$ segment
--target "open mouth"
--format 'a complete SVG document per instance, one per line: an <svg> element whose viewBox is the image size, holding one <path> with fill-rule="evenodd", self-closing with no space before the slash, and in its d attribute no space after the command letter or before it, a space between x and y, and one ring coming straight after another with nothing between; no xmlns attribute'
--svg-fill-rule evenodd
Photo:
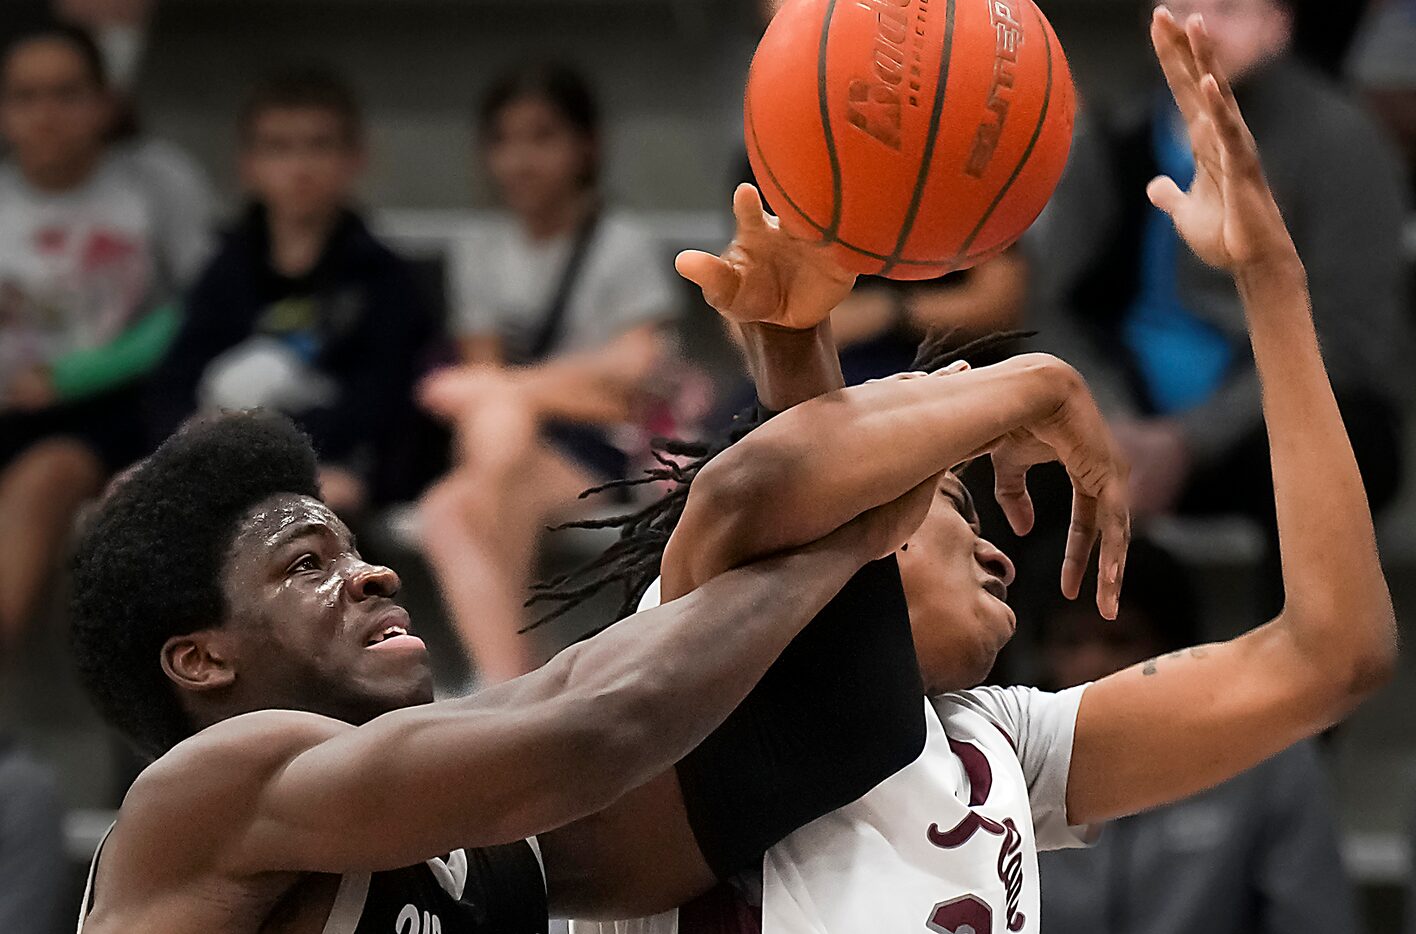
<svg viewBox="0 0 1416 934"><path fill-rule="evenodd" d="M397 651L401 650L422 651L425 647L421 639L412 632L407 613L400 608L395 608L373 624L374 628L368 631L363 648L369 651Z"/></svg>
<svg viewBox="0 0 1416 934"><path fill-rule="evenodd" d="M366 643L366 647L374 646L395 638L410 636L410 631L405 627L397 624L388 626L371 636Z"/></svg>

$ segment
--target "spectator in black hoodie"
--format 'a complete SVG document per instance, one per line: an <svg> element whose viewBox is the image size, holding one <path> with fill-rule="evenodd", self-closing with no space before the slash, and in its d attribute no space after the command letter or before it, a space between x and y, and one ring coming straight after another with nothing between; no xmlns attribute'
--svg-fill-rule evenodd
<svg viewBox="0 0 1416 934"><path fill-rule="evenodd" d="M262 406L288 413L312 436L325 467L321 478L325 499L339 512L357 511L369 498L379 459L408 406L419 356L434 334L435 324L419 297L408 266L372 235L350 202L365 165L361 114L352 93L338 77L318 71L291 71L268 78L251 95L240 118L242 178L252 202L190 294L181 331L156 380L154 404L157 434L164 437L192 412Z"/></svg>

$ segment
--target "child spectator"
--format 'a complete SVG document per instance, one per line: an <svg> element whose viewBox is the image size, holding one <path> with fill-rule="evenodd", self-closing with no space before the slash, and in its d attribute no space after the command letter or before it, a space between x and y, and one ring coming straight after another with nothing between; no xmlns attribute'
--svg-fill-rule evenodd
<svg viewBox="0 0 1416 934"><path fill-rule="evenodd" d="M287 413L312 436L323 462L322 489L332 508L345 513L358 510L369 498L371 482L403 414L411 408L411 389L420 355L436 331L407 266L371 233L351 203L365 164L362 118L354 96L340 78L318 70L298 70L274 75L255 88L240 117L241 179L252 200L189 296L180 333L155 379L153 404L157 434L164 436L193 412L263 406Z"/></svg>
<svg viewBox="0 0 1416 934"><path fill-rule="evenodd" d="M0 167L0 655L29 619L81 503L98 490L104 479L142 453L141 382L165 349L178 320L173 302L205 258L210 197L198 178L171 171L131 146L108 144L115 110L100 52L88 34L69 26L45 25L18 35L7 47L0 76L0 130L10 149L10 161Z"/></svg>
<svg viewBox="0 0 1416 934"><path fill-rule="evenodd" d="M663 327L674 315L669 263L639 226L604 204L599 188L599 109L586 82L575 72L560 67L530 67L497 80L483 100L479 117L484 156L508 215L483 236L467 239L453 259L464 366L434 378L424 396L429 407L458 425L461 464L425 504L423 538L465 641L484 676L497 681L525 672L533 663L530 648L515 634L520 625L519 607L542 527L590 485L625 476L630 457L612 434L632 420L669 346ZM483 592L468 587L470 554L486 557L487 584L507 599L493 612Z"/></svg>

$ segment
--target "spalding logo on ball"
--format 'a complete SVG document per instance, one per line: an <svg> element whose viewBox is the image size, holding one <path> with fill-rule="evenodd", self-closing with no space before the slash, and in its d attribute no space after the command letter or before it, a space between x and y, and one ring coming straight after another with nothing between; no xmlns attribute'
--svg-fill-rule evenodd
<svg viewBox="0 0 1416 934"><path fill-rule="evenodd" d="M1064 53L1049 23L1031 0L788 0L766 31L753 60L745 98L745 133L750 162L767 202L792 234L829 243L838 261L850 271L899 279L925 279L972 266L1003 251L1036 219L1058 183L1071 146L1076 96Z"/></svg>

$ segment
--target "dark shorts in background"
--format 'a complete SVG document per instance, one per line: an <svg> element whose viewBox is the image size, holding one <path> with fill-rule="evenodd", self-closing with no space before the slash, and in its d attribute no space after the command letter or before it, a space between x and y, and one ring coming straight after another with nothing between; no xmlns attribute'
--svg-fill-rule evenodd
<svg viewBox="0 0 1416 934"><path fill-rule="evenodd" d="M143 415L143 392L140 386L129 386L115 391L33 412L0 412L0 470L5 469L22 454L39 442L59 438L69 438L84 444L97 456L110 474L116 473L147 453L147 428Z"/></svg>
<svg viewBox="0 0 1416 934"><path fill-rule="evenodd" d="M625 478L629 469L629 458L623 451L611 443L601 427L562 421L548 421L542 426L541 437L551 448L583 469L598 482L606 482Z"/></svg>

